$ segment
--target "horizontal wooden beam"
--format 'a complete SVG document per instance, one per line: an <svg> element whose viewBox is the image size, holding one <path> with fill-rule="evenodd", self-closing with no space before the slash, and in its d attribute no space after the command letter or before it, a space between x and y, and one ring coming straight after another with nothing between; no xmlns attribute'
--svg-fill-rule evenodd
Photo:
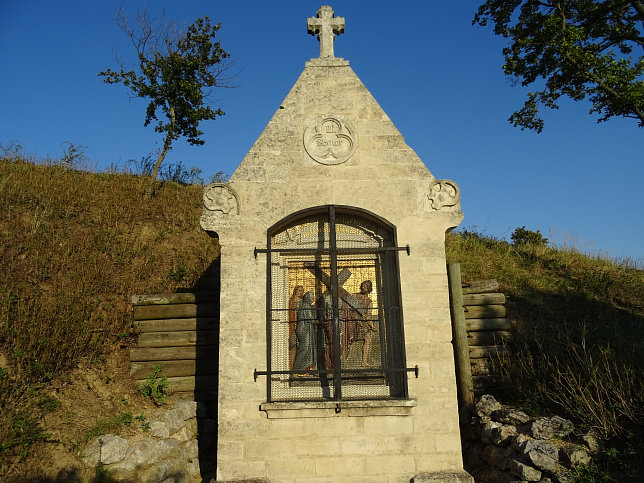
<svg viewBox="0 0 644 483"><path fill-rule="evenodd" d="M136 295L131 296L131 301L132 305L157 305L180 304L210 303L214 303L218 301L218 294L214 293L172 293L168 294Z"/></svg>
<svg viewBox="0 0 644 483"><path fill-rule="evenodd" d="M141 348L152 347L158 348L171 347L178 347L202 345L215 345L218 341L219 336L218 331L202 331L188 331L166 332L150 332L139 334L137 346Z"/></svg>
<svg viewBox="0 0 644 483"><path fill-rule="evenodd" d="M217 391L217 376L184 376L180 377L167 377L168 385L168 391L172 392L197 391ZM142 379L135 381L139 384L145 384L145 379Z"/></svg>
<svg viewBox="0 0 644 483"><path fill-rule="evenodd" d="M180 360L210 359L218 357L218 346L193 346L189 347L172 347L150 348L130 348L130 360L133 362L143 361L176 360Z"/></svg>
<svg viewBox="0 0 644 483"><path fill-rule="evenodd" d="M507 340L511 338L510 332L506 331L486 331L482 332L475 332L469 333L467 337L469 346L482 346L498 344L502 343Z"/></svg>
<svg viewBox="0 0 644 483"><path fill-rule="evenodd" d="M218 317L198 317L196 318L164 319L158 319L135 321L133 327L133 332L158 332L198 330L216 330L218 327Z"/></svg>
<svg viewBox="0 0 644 483"><path fill-rule="evenodd" d="M469 346L470 359L476 359L492 357L504 356L509 354L508 349L503 346L492 345L488 346Z"/></svg>
<svg viewBox="0 0 644 483"><path fill-rule="evenodd" d="M463 295L463 305L467 306L486 305L505 304L506 300L504 293L483 293L481 294L471 294Z"/></svg>
<svg viewBox="0 0 644 483"><path fill-rule="evenodd" d="M489 375L490 373L492 364L490 359L484 358L486 359L473 359L470 361L471 365L471 369L472 375Z"/></svg>
<svg viewBox="0 0 644 483"><path fill-rule="evenodd" d="M174 391L172 396L176 399L187 399L191 401L208 402L214 402L218 401L218 393L215 389L211 391Z"/></svg>
<svg viewBox="0 0 644 483"><path fill-rule="evenodd" d="M499 285L497 281L493 279L487 280L468 282L462 284L462 293L464 294L493 292L498 291Z"/></svg>
<svg viewBox="0 0 644 483"><path fill-rule="evenodd" d="M466 319L466 329L468 332L473 331L504 330L511 330L511 323L510 319L506 318L492 318L488 319Z"/></svg>
<svg viewBox="0 0 644 483"><path fill-rule="evenodd" d="M193 360L167 360L139 362L131 362L130 374L136 379L142 380L152 373L157 365L161 366L161 375L169 377L205 375L217 375L218 363L217 359L200 359L199 361Z"/></svg>
<svg viewBox="0 0 644 483"><path fill-rule="evenodd" d="M186 304L164 305L138 305L133 307L134 317L135 320L167 319L178 318L191 318L198 317L215 316L219 314L219 303L200 303L198 304Z"/></svg>
<svg viewBox="0 0 644 483"><path fill-rule="evenodd" d="M499 318L502 318L506 316L507 312L505 306L501 305L476 305L472 306L464 306L465 316L466 319Z"/></svg>

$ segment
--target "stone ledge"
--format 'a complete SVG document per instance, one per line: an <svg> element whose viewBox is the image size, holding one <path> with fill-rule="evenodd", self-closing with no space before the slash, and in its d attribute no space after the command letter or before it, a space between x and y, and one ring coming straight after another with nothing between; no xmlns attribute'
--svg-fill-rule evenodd
<svg viewBox="0 0 644 483"><path fill-rule="evenodd" d="M326 59L316 58L312 58L305 63L305 67L337 67L335 66L342 67L349 66L349 61L342 58L332 58Z"/></svg>
<svg viewBox="0 0 644 483"><path fill-rule="evenodd" d="M429 482L440 483L474 483L474 479L470 474L463 470L461 471L434 473L421 473L411 478L411 483Z"/></svg>
<svg viewBox="0 0 644 483"><path fill-rule="evenodd" d="M359 417L382 416L409 416L416 405L414 398L409 400L373 400L351 401L325 401L303 402L282 402L262 403L259 409L266 412L268 419L316 418L321 417Z"/></svg>

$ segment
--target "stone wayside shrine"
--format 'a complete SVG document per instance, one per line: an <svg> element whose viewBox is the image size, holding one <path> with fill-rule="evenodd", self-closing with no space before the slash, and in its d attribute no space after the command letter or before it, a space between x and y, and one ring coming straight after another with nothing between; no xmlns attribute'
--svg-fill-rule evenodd
<svg viewBox="0 0 644 483"><path fill-rule="evenodd" d="M306 62L304 71L228 182L205 187L201 227L220 240L221 266L217 481L473 481L462 466L444 234L462 221L459 188L454 182L434 178L344 59L334 57L334 37L344 32L345 20L323 5L315 17L307 19L308 32L318 37L321 55Z"/></svg>

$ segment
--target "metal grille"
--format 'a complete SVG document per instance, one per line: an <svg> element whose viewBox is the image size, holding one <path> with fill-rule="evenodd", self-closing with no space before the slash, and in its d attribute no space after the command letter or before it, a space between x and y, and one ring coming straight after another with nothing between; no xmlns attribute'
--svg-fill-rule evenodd
<svg viewBox="0 0 644 483"><path fill-rule="evenodd" d="M299 216L291 222L269 231L267 252L268 256L267 351L268 401L275 401L401 398L406 396L406 380L400 296L394 228L350 210L331 205L311 215Z"/></svg>

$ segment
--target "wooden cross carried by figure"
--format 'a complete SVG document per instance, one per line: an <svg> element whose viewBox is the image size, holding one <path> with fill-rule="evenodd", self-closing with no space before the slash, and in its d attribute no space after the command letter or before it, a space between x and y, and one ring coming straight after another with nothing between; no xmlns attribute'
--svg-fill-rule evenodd
<svg viewBox="0 0 644 483"><path fill-rule="evenodd" d="M338 275L338 296L347 303L347 304L361 315L363 315L368 312L368 307L364 307L357 298L341 286L350 277L351 273L348 269L344 268ZM332 286L331 277L321 269L317 263L305 263L306 268L314 274L316 278L322 282L329 290Z"/></svg>

